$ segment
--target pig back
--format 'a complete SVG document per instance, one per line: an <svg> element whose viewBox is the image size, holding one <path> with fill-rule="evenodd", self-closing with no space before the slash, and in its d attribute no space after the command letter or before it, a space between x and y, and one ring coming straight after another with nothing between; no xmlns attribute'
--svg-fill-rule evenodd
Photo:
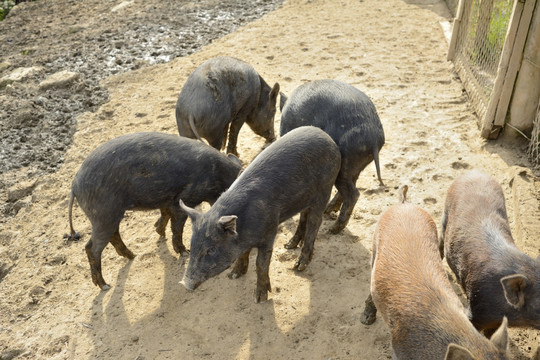
<svg viewBox="0 0 540 360"><path fill-rule="evenodd" d="M394 205L382 215L374 238L376 250L372 274L372 292L373 300L391 330L393 349L398 358L409 359L428 359L443 358L449 344L454 343L468 348L478 353L495 352L494 347L476 331L468 319L464 308L454 291L446 275L439 255L436 226L430 215L415 205L407 204Z"/></svg>
<svg viewBox="0 0 540 360"><path fill-rule="evenodd" d="M483 267L482 273L494 264L492 260L497 257L500 262L514 246L515 248L508 222L503 191L499 184L488 175L474 169L462 175L451 185L447 193L445 208L445 219L443 225L444 236L445 256L450 267L466 290L471 281L472 267Z"/></svg>
<svg viewBox="0 0 540 360"><path fill-rule="evenodd" d="M178 98L176 108L176 115L180 130L191 131L186 121L192 115L202 136L216 131L221 132L225 124L231 121L232 117L241 111L245 114L254 114L258 104L261 88L259 76L255 69L249 64L240 60L229 57L217 57L207 61L194 70L187 80Z"/></svg>
<svg viewBox="0 0 540 360"><path fill-rule="evenodd" d="M311 125L320 128L330 135L342 151L346 148L357 149L363 146L370 152L375 146L378 150L383 146L385 141L383 128L373 102L363 92L344 82L333 80L319 80L307 83L295 89L284 106L280 127L281 136L298 126Z"/></svg>
<svg viewBox="0 0 540 360"><path fill-rule="evenodd" d="M444 288L446 278L438 252L437 235L436 225L430 215L420 208L412 204L405 203L393 206L383 213L378 223L374 239L375 254L372 275L372 292L374 292L373 300L385 319L385 311L390 317L401 316L413 316L416 311L413 306L402 306L408 303L418 306L432 303L432 300L418 303L417 298L430 297L434 295L431 291L424 290L433 288L433 284L441 284ZM407 314L410 310L413 314Z"/></svg>
<svg viewBox="0 0 540 360"><path fill-rule="evenodd" d="M331 189L339 171L341 160L339 149L330 137L320 129L309 126L296 129L277 140L260 153L233 184L226 193L221 196L218 202L241 208L250 203L257 203L262 204L266 211L279 213L281 221L292 216L316 201L322 196L329 196Z"/></svg>
<svg viewBox="0 0 540 360"><path fill-rule="evenodd" d="M126 209L150 209L162 206L164 201L170 201L183 191L189 193L189 197L201 198L199 202L203 201L206 196L216 197L233 182L240 169L240 165L234 163L218 151L195 140L168 134L148 132L124 135L109 141L95 149L82 164L73 181L73 190L81 206L118 207Z"/></svg>

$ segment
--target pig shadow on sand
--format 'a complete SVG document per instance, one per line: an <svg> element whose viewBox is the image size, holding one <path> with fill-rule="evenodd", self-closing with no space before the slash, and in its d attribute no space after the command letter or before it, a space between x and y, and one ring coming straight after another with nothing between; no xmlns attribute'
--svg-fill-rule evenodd
<svg viewBox="0 0 540 360"><path fill-rule="evenodd" d="M329 235L328 230L334 220L325 216L315 244L315 253L312 261L303 273L292 270L301 249L285 250L283 245L295 231L298 220L298 215L282 224L275 243L270 275L273 291L269 295L269 300L260 304L253 303L253 293L255 286L255 263L256 251L252 252L248 273L239 279L231 280L227 278L229 270L209 280L193 292L189 292L177 283L182 277L187 261L186 257L178 259L167 240L159 237L155 254L142 255L127 263L119 270L112 289L95 296L92 308L90 335L94 344L92 358L166 359L173 358L205 358L235 359L241 354L249 354L250 359L272 358L283 359L306 356L312 353L314 343L324 341L328 356L357 356L362 353L362 349L384 341L368 337L360 338L357 348L346 349L336 348L340 338L360 335L364 326L359 321L369 289L369 282L370 252L358 242L358 237L347 229L336 235ZM157 263L164 268L162 277L156 274L155 283L141 285L135 289L131 280L137 281L137 261ZM163 294L160 300L150 298L151 291L145 292L145 286L153 288L163 286ZM286 280L293 271L306 291L297 291L296 285ZM329 303L344 303L339 313L328 313ZM290 323L277 323L278 313L290 313ZM356 292L357 303L346 303L345 293ZM126 308L137 308L130 303L137 303L142 316L126 312ZM156 308L152 311L148 310L149 305ZM333 337L327 337L330 328Z"/></svg>

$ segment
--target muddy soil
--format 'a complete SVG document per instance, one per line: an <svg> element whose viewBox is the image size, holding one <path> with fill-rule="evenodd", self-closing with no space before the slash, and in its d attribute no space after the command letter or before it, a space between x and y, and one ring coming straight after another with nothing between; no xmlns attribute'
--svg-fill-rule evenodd
<svg viewBox="0 0 540 360"><path fill-rule="evenodd" d="M17 207L16 217L6 218L0 229L0 359L391 359L390 335L384 321L380 318L371 327L360 323L364 300L369 292L371 244L374 227L382 211L397 202L397 187L408 183L410 201L425 208L439 225L447 187L465 169L478 168L490 174L503 186L511 226L517 245L530 256L540 255L537 236L540 231L540 174L532 170L525 154L526 143L481 140L475 117L459 79L446 59L448 44L440 24L452 20L444 2L438 0L290 0L261 17L185 56L162 63L137 68L142 51L130 58L132 69L91 83L87 74L58 91L68 98L84 97L98 89L108 95L69 119L73 122L61 136L72 137L63 150L57 150L63 159L48 173L50 166L2 164L2 201ZM119 228L126 244L138 257L128 262L109 246L103 251L103 276L113 287L104 293L92 284L84 245L91 235L91 226L78 205L74 209L74 223L83 241L64 241L63 234L68 231L67 208L71 180L84 159L98 145L119 135L148 130L177 134L174 112L175 101L187 77L199 64L216 55L233 55L252 64L269 83L278 82L286 94L306 81L328 78L343 80L361 89L375 102L388 140L380 154L384 187L379 186L373 165L369 165L356 182L361 194L347 228L335 236L327 232L334 219L325 216L315 244L314 259L302 274L292 270L300 250L284 250L284 244L293 235L298 216L281 224L276 239L270 270L272 289L268 302L253 304L253 291L255 286L254 256L244 278L229 280L225 272L205 283L192 293L179 286L188 259L173 252L168 229L165 238L156 234L153 227L159 211L128 212ZM2 77L15 67L36 65L29 59L47 57L70 36L84 33L78 49L85 49L84 39L95 39L99 44L88 45L98 53L87 58L98 58L101 47L109 54L116 49L115 38L130 43L129 26L115 32L117 24L139 23L148 18L145 29L159 27L161 17L171 17L176 1L136 2L70 1L70 10L62 10L64 20L50 23L42 21L36 32L56 24L56 35L47 38L42 48L22 56L20 50L10 53L8 70L2 70ZM43 70L0 91L2 125L20 118L15 115L22 105L9 93L37 94L21 99L35 110L40 81L64 67L48 72L43 62ZM511 359L540 359L538 330L510 329ZM247 127L240 132L238 151L247 165L261 151L264 141ZM40 2L24 4L8 21L24 24L46 12L35 10ZM24 36L40 36L28 31L11 40L27 44L29 50L41 46ZM205 2L180 3L197 17L197 7ZM89 26L99 19L103 30L110 28L114 36ZM46 151L30 145L25 149L38 157ZM188 247L191 233L190 223L185 224L184 239ZM29 133L46 133L36 120ZM2 55L9 37L1 30ZM81 23L81 30L67 30ZM279 129L279 111L274 126ZM166 41L157 35L154 41Z"/></svg>
<svg viewBox="0 0 540 360"><path fill-rule="evenodd" d="M284 0L267 0L245 1L236 0L172 1L133 1L112 2L105 1L42 0L22 3L13 9L6 20L0 23L0 79L22 68L31 69L22 81L11 83L0 80L0 173L24 168L22 176L33 178L56 171L63 164L65 151L72 144L77 116L84 112L95 112L109 97L108 90L100 85L100 81L112 75L169 61L175 58L188 55L224 35L280 6ZM61 71L75 72L77 76L73 81L57 86L42 86L44 79ZM0 219L15 215L21 206L12 201L0 205ZM0 194L4 194L16 181L4 179L0 183Z"/></svg>

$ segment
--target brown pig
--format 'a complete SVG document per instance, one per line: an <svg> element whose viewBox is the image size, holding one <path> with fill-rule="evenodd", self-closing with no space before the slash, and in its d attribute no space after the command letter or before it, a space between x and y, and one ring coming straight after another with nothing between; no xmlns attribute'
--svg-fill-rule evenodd
<svg viewBox="0 0 540 360"><path fill-rule="evenodd" d="M440 247L441 253L444 247L444 254L450 267L456 276L467 297L471 313L471 320L474 326L489 336L500 324L503 316L507 317L509 326L540 328L540 258L533 259L520 251L516 246L512 237L506 211L504 195L501 186L490 176L477 170L472 170L460 176L449 188L442 220L442 229Z"/></svg>
<svg viewBox="0 0 540 360"><path fill-rule="evenodd" d="M366 307L363 320L368 319L374 320L377 308L390 329L392 339L393 359L507 359L506 351L508 338L506 320L489 341L480 334L469 321L465 309L452 288L444 269L439 255L436 225L430 215L418 206L405 202L407 186L400 189L401 203L391 207L381 215L374 234L371 281L371 294L366 303Z"/></svg>

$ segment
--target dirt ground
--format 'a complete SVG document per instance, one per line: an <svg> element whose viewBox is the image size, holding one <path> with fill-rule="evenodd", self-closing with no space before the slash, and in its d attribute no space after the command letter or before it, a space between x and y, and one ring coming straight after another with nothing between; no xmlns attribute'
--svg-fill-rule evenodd
<svg viewBox="0 0 540 360"><path fill-rule="evenodd" d="M447 43L440 23L451 19L444 2L436 0L306 0L288 0L282 7L195 52L163 64L148 66L106 78L98 85L108 91L109 100L94 111L78 115L71 145L64 154L64 163L53 173L28 179L26 167L2 173L2 181L32 182L31 190L16 216L5 220L0 231L0 358L5 359L294 359L391 359L389 330L380 318L371 326L363 326L359 320L369 288L371 238L379 213L397 201L396 189L402 184L408 184L410 201L425 208L439 224L446 190L455 177L467 169L479 168L495 177L504 189L511 226L518 246L531 256L539 256L540 177L529 166L522 142L482 141L465 91L446 59ZM373 164L367 167L356 182L361 194L348 227L338 235L329 235L330 217L324 220L316 242L313 260L302 274L291 270L300 251L282 247L293 233L297 217L280 225L270 269L273 290L266 303L254 304L255 271L253 261L246 276L230 281L224 272L190 293L178 284L188 260L177 256L172 249L169 229L165 240L155 233L153 225L160 212L128 212L119 229L127 245L137 256L132 262L118 256L110 245L103 251L103 276L113 287L104 293L92 284L84 246L92 230L80 208L74 208L74 225L83 237L81 242L65 242L62 235L68 231L67 208L71 180L86 156L98 145L122 134L140 131L177 133L174 115L175 101L188 75L205 60L218 55L232 55L251 63L269 83L279 82L285 94L307 81L328 78L346 81L364 91L375 102L388 140L380 153L384 187L379 187ZM512 359L540 359L538 330L510 330ZM245 126L240 134L238 153L247 165L262 148L264 141ZM183 234L187 245L191 232L189 221ZM279 111L274 125L279 129Z"/></svg>

